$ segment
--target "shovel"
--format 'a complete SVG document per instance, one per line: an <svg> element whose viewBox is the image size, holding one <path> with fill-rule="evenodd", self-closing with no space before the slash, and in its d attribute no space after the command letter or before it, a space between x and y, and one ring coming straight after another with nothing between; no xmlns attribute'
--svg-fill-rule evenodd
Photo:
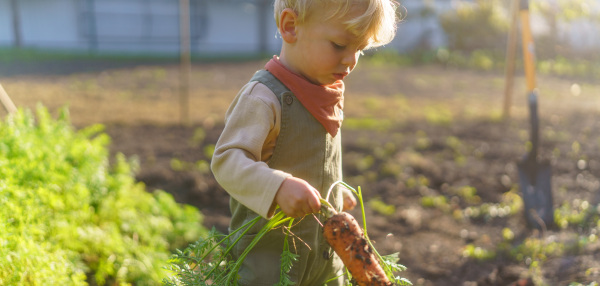
<svg viewBox="0 0 600 286"><path fill-rule="evenodd" d="M539 146L539 126L538 111L537 92L535 86L534 47L529 24L529 12L527 0L521 0L520 11L522 30L523 53L528 92L528 101L531 129L530 137L531 143L531 149L518 164L518 172L520 184L520 189L523 197L525 210L525 217L529 226L537 229L541 229L545 230L553 225L554 218L553 209L553 201L551 187L551 169L548 162L538 162L537 158Z"/></svg>
<svg viewBox="0 0 600 286"><path fill-rule="evenodd" d="M539 229L546 229L552 225L554 220L553 207L553 201L551 189L551 168L548 162L541 162L537 160L539 144L539 124L537 110L537 96L536 92L531 92L528 99L531 124L531 149L529 153L525 155L524 159L518 163L518 171L520 184L520 188L524 202L526 220L530 226Z"/></svg>

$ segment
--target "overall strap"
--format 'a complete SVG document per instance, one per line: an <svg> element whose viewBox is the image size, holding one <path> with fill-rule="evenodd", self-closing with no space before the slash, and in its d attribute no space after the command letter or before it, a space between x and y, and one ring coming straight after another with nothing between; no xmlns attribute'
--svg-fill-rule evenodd
<svg viewBox="0 0 600 286"><path fill-rule="evenodd" d="M267 70L262 69L257 71L254 75L250 81L257 81L263 84L269 88L277 97L281 102L282 94L286 92L290 92L290 90L274 76Z"/></svg>

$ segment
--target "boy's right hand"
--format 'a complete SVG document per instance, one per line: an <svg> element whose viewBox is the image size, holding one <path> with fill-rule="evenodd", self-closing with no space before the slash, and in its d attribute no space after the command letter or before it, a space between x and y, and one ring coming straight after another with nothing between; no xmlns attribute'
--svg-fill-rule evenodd
<svg viewBox="0 0 600 286"><path fill-rule="evenodd" d="M282 183L275 196L275 202L287 216L296 218L298 217L302 217L307 214L319 212L321 206L320 199L321 197L318 191L304 180L294 177L288 177Z"/></svg>

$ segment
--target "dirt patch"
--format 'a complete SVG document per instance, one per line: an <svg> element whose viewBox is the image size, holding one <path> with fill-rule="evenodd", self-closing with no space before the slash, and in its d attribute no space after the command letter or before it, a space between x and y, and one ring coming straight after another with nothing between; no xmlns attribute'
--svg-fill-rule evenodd
<svg viewBox="0 0 600 286"><path fill-rule="evenodd" d="M516 93L512 105L512 118L506 122L500 120L504 82L502 73L485 73L432 66L416 67L394 67L363 64L347 80L346 117L343 128L344 178L351 186L360 186L367 202L366 211L369 234L382 254L400 252L400 262L409 268L401 274L417 285L511 285L516 282L566 286L571 282L589 283L600 279L600 246L596 238L598 230L598 211L585 212L589 217L564 227L541 232L527 228L521 211L501 215L506 209L502 204L518 195L517 163L527 151L528 126L524 95ZM76 63L52 65L61 71L46 73L0 73L0 80L18 106L33 107L38 101L54 109L69 103L74 124L81 127L93 123L103 123L112 139L111 151L135 158L141 164L136 176L150 191L161 189L173 194L177 201L198 207L204 215L204 225L226 231L229 219L228 196L215 181L207 167L211 146L215 144L221 131L224 112L237 91L265 61L194 65L190 125L179 125L177 94L177 66L168 63L130 66L104 64L101 69L78 70ZM569 205L573 212L585 205L587 210L594 210L600 202L600 159L599 84L568 79L540 77L541 157L552 161L554 208ZM531 239L540 239L545 244L565 248L541 260L543 249L530 247L536 251L516 258L509 249L535 242ZM465 254L472 248L480 249L471 254L495 251L494 255L481 260ZM386 214L374 202L375 198L394 209ZM575 82L584 92L574 95L570 91ZM522 83L518 80L514 90L523 90ZM515 237L507 241L506 229ZM482 211L485 204L489 212Z"/></svg>

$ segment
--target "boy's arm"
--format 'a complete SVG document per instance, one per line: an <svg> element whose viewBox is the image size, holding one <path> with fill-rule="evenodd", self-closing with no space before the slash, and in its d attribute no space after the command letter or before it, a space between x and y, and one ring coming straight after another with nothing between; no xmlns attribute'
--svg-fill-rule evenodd
<svg viewBox="0 0 600 286"><path fill-rule="evenodd" d="M276 195L284 180L292 175L270 168L262 157L263 148L266 138L274 132L279 133L274 128L278 127L275 121L280 111L279 103L274 95L266 86L256 83L251 83L246 85L234 100L226 115L226 123L223 131L216 145L211 165L212 172L219 183L232 197L263 217L268 218L273 214L273 203ZM265 100L265 94L276 99L271 101Z"/></svg>

